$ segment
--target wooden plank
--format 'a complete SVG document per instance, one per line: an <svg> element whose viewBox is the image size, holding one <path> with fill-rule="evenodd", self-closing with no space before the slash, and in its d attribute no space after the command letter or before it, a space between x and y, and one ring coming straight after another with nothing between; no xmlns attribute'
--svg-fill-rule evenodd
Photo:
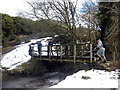
<svg viewBox="0 0 120 90"><path fill-rule="evenodd" d="M76 63L78 62L85 63L83 62L89 63L91 61L84 59L86 60L81 59L77 59L76 62ZM74 59L62 59L62 62L74 62ZM61 59L56 59L52 58L52 62L55 61L61 62ZM49 61L49 58L42 58L43 62L45 59L45 61Z"/></svg>
<svg viewBox="0 0 120 90"><path fill-rule="evenodd" d="M84 60L85 59L89 61L90 61L90 56L83 56L85 57L76 56L76 60L79 59L83 59ZM68 56L70 57L63 56L62 55L62 59L72 59L74 62L74 56ZM60 59L61 57L61 56L51 56L52 59ZM41 56L41 58L48 58L49 60L49 57L47 56ZM39 56L34 56L35 58L39 58ZM93 56L92 59L94 58Z"/></svg>

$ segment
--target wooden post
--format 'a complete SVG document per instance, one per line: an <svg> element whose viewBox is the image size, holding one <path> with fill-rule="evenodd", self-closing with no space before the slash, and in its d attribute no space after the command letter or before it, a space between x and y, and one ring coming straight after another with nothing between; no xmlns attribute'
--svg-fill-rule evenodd
<svg viewBox="0 0 120 90"><path fill-rule="evenodd" d="M57 58L58 56L58 46L56 46L57 48Z"/></svg>
<svg viewBox="0 0 120 90"><path fill-rule="evenodd" d="M96 62L97 61L95 56L94 58L94 62Z"/></svg>
<svg viewBox="0 0 120 90"><path fill-rule="evenodd" d="M41 51L39 56L40 58L41 61L41 57L42 53Z"/></svg>
<svg viewBox="0 0 120 90"><path fill-rule="evenodd" d="M49 58L49 46L47 46L47 55Z"/></svg>
<svg viewBox="0 0 120 90"><path fill-rule="evenodd" d="M42 53L42 46L40 49L40 52L39 55L41 61Z"/></svg>
<svg viewBox="0 0 120 90"><path fill-rule="evenodd" d="M70 56L70 46L68 46L68 56Z"/></svg>
<svg viewBox="0 0 120 90"><path fill-rule="evenodd" d="M92 44L90 42L90 63L92 63L92 59L93 55L92 50Z"/></svg>
<svg viewBox="0 0 120 90"><path fill-rule="evenodd" d="M116 59L116 55L114 50L112 53L113 61L117 60Z"/></svg>
<svg viewBox="0 0 120 90"><path fill-rule="evenodd" d="M52 49L51 48L53 47L49 46L49 59L51 62L51 56L52 50L51 52Z"/></svg>
<svg viewBox="0 0 120 90"><path fill-rule="evenodd" d="M74 49L74 64L76 61L76 45L73 45Z"/></svg>
<svg viewBox="0 0 120 90"><path fill-rule="evenodd" d="M83 58L83 52L84 54L83 48L83 44L81 44L81 55Z"/></svg>
<svg viewBox="0 0 120 90"><path fill-rule="evenodd" d="M63 46L61 44L60 49L60 59L62 63L62 52Z"/></svg>

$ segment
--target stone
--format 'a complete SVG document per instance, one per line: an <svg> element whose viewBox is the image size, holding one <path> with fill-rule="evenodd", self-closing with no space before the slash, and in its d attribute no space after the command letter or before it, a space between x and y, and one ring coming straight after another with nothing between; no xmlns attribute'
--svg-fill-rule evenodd
<svg viewBox="0 0 120 90"><path fill-rule="evenodd" d="M91 79L91 77L87 76L82 76L82 79L89 80L87 79Z"/></svg>

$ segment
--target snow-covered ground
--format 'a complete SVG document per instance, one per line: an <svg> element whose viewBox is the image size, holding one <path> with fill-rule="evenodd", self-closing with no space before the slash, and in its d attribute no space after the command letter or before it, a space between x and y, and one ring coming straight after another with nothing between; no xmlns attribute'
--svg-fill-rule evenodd
<svg viewBox="0 0 120 90"><path fill-rule="evenodd" d="M14 69L15 68L25 62L26 62L31 59L31 55L30 57L28 50L29 50L29 44L33 43L37 43L35 42L42 40L41 43L43 43L41 44L45 46L46 44L46 47L43 47L42 50L47 50L47 41L46 43L47 39L51 39L51 37L46 37L48 38L35 39L31 40L31 42L23 44L18 45L18 47L10 52L4 55L4 56L1 61L1 66L3 67L10 68L8 70ZM42 53L42 55L47 55L47 52L43 52L45 53ZM37 47L35 47L35 50L37 50Z"/></svg>
<svg viewBox="0 0 120 90"><path fill-rule="evenodd" d="M117 71L113 71L109 72L102 70L91 70L87 71L84 70L80 71L70 76L67 76L65 80L62 81L56 85L55 85L49 88L118 88L118 73Z"/></svg>

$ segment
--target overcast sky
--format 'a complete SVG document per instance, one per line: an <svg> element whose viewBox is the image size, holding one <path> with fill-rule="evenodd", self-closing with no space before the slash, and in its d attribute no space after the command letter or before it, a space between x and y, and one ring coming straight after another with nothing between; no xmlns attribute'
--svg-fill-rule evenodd
<svg viewBox="0 0 120 90"><path fill-rule="evenodd" d="M0 13L4 13L5 15L5 13L11 15L12 16L16 16L16 15L19 11L20 10L26 10L24 11L29 10L30 6L25 2L30 1L35 1L33 0L0 0ZM81 6L81 2L85 1L87 0L78 0L77 6L78 5L80 8ZM120 0L100 0L100 1L105 1L103 2L114 1L120 1ZM70 1L74 1L76 0L72 0ZM93 0L91 1L95 1L95 0ZM97 1L99 1L99 0L96 0ZM44 0L40 0L42 1Z"/></svg>
<svg viewBox="0 0 120 90"><path fill-rule="evenodd" d="M34 1L32 0L0 0L0 13L7 14L12 16L16 16L20 9L21 10L29 10L30 6L25 2L30 1ZM78 0L78 6L81 7L81 2L85 1L83 0ZM71 0L73 1L75 0Z"/></svg>
<svg viewBox="0 0 120 90"><path fill-rule="evenodd" d="M19 10L25 10L29 9L29 5L25 2L27 1L31 1L29 0L0 0L0 13L8 14L12 16L16 16L16 15Z"/></svg>

